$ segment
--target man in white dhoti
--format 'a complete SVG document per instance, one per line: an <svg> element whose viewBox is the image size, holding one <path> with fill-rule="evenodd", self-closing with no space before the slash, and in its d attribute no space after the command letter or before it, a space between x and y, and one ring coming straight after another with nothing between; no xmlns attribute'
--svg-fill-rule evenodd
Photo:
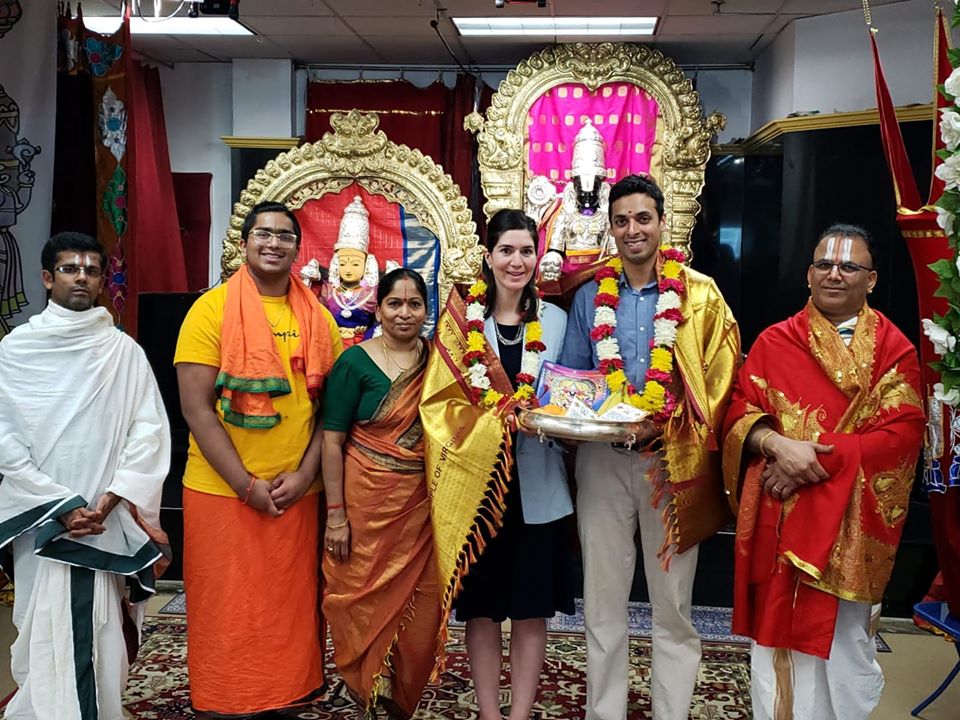
<svg viewBox="0 0 960 720"><path fill-rule="evenodd" d="M12 648L12 674L19 688L5 710L6 720L122 720L121 697L131 654L135 653L144 600L154 592L155 572L168 563L169 551L159 525L160 491L169 466L170 438L167 418L154 377L142 350L130 337L116 329L108 310L95 306L106 264L104 249L94 238L76 233L60 233L47 242L42 254L42 277L51 297L46 309L0 341L0 547L12 542L15 576L14 622L19 634Z"/></svg>

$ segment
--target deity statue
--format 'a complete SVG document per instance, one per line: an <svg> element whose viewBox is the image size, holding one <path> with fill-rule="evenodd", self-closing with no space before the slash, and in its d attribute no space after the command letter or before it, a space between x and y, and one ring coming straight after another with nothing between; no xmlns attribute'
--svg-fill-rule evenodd
<svg viewBox="0 0 960 720"><path fill-rule="evenodd" d="M379 280L378 262L375 256L369 252L370 233L368 212L358 195L344 210L329 270L328 280L321 294L321 299L333 315L339 327L344 346L348 347L374 335L377 284Z"/></svg>
<svg viewBox="0 0 960 720"><path fill-rule="evenodd" d="M571 178L559 194L547 177L535 176L528 185L526 211L545 233L546 247L540 262L540 279L544 281L558 281L562 274L574 271L616 252L616 246L609 232L608 208L610 185L606 180L603 138L588 118L574 139Z"/></svg>
<svg viewBox="0 0 960 720"><path fill-rule="evenodd" d="M31 199L36 175L31 168L33 159L41 149L19 135L19 107L0 85L0 338L9 331L8 321L27 304L23 283L20 252L11 228L17 223L17 216L24 212Z"/></svg>

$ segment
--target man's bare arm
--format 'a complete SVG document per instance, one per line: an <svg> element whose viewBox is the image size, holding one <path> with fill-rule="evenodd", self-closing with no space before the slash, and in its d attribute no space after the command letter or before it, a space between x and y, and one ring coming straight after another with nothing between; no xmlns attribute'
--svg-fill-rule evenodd
<svg viewBox="0 0 960 720"><path fill-rule="evenodd" d="M230 438L223 427L215 410L215 383L219 371L216 367L194 363L178 363L176 367L182 412L203 456L241 499L247 499L247 488L251 488L248 503L256 509L272 515L280 514L270 496L270 483L260 479L251 486L251 479Z"/></svg>

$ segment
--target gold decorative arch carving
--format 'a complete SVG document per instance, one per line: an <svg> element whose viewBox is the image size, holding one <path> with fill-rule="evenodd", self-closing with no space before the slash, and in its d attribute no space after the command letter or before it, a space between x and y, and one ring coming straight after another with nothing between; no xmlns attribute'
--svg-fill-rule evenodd
<svg viewBox="0 0 960 720"><path fill-rule="evenodd" d="M431 158L414 149L393 143L378 129L379 119L376 114L352 110L348 113L334 113L331 119L333 131L325 134L321 140L282 153L255 174L235 203L223 249L221 264L223 278L229 277L243 263L240 233L244 220L254 205L269 200L284 202L292 209L301 208L307 201L358 183L368 191L399 204L436 235L440 243L440 265L438 272L441 308L454 283L474 281L480 271L482 253L471 212L457 185Z"/></svg>
<svg viewBox="0 0 960 720"><path fill-rule="evenodd" d="M501 83L484 116L474 112L465 121L465 128L478 133L481 184L486 198L484 212L488 219L499 209L525 207L526 159L524 155L527 115L534 102L550 88L567 83L581 83L593 90L606 83L628 82L646 89L658 102L664 126L662 171L659 182L664 193L667 224L665 241L687 249L699 206L697 199L702 189L712 139L725 125L725 117L716 111L705 117L699 98L690 81L672 60L659 51L640 45L625 43L575 43L549 47L521 62Z"/></svg>

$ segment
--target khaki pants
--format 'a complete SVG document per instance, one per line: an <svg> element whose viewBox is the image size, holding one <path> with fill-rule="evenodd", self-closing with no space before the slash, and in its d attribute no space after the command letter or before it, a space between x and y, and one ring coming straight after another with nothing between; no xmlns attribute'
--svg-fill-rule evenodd
<svg viewBox="0 0 960 720"><path fill-rule="evenodd" d="M625 720L627 713L628 669L628 602L636 561L635 532L639 525L645 572L653 613L651 690L654 720L686 720L698 672L701 650L699 635L690 621L692 593L698 553L698 546L672 558L669 572L663 571L656 556L665 536L661 512L670 497L665 493L658 509L651 506L652 488L649 481L650 471L661 462L658 456L614 448L604 443L586 443L577 450L578 526L584 561L584 600L587 649L587 697L586 720Z"/></svg>

